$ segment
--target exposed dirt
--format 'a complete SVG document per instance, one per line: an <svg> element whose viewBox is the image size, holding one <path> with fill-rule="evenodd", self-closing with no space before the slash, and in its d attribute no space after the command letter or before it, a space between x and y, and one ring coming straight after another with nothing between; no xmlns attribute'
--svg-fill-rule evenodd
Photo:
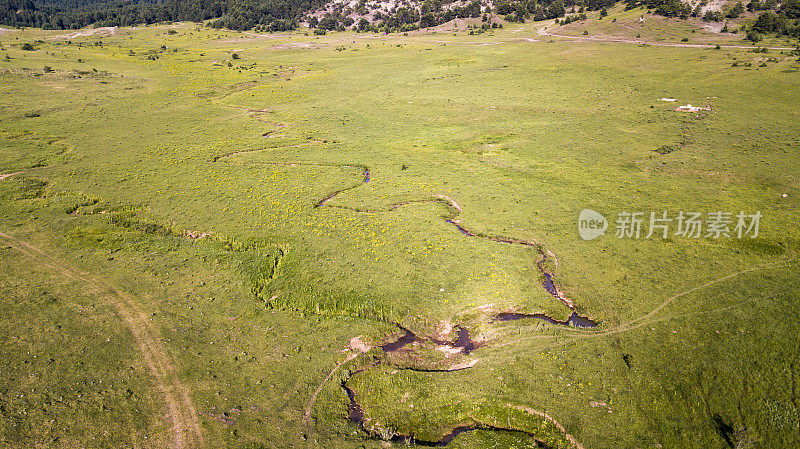
<svg viewBox="0 0 800 449"><path fill-rule="evenodd" d="M529 407L510 404L506 404L508 407L517 409L533 415L541 417L545 419L553 424L564 434L566 439L572 444L575 449L584 449L584 447L572 436L566 431L565 427L553 418L547 414L543 412L535 410Z"/></svg>
<svg viewBox="0 0 800 449"><path fill-rule="evenodd" d="M362 341L360 336L357 336L350 339L349 344L349 350L356 351L361 353L365 353L371 350L372 346L369 345Z"/></svg>
<svg viewBox="0 0 800 449"><path fill-rule="evenodd" d="M198 231L184 230L184 237L194 240L196 240L203 239L212 235L212 233L210 232L202 232Z"/></svg>
<svg viewBox="0 0 800 449"><path fill-rule="evenodd" d="M178 378L169 356L162 344L157 332L150 323L148 315L139 310L131 296L89 274L76 270L54 256L50 255L26 242L0 232L0 237L15 250L31 258L37 263L70 279L82 282L89 291L100 296L113 306L131 333L135 341L147 367L153 376L157 386L166 404L166 414L172 425L172 442L171 447L177 449L203 447L203 436L196 411L187 390Z"/></svg>
<svg viewBox="0 0 800 449"><path fill-rule="evenodd" d="M680 43L658 42L641 39L612 38L608 37L576 36L563 35L549 32L546 26L538 29L538 35L542 36L546 36L585 42L625 44L644 45L664 47L693 48L716 48L717 44L702 44ZM740 45L718 45L722 48L737 49L751 49L755 48L754 46ZM771 50L794 50L794 47L765 47Z"/></svg>
<svg viewBox="0 0 800 449"><path fill-rule="evenodd" d="M290 42L292 43L279 44L272 47L274 49L283 49L304 48L311 48L312 44L311 43L299 42Z"/></svg>
<svg viewBox="0 0 800 449"><path fill-rule="evenodd" d="M371 433L366 423L363 410L356 400L356 392L347 385L348 379L358 373L383 363L394 364L399 360L403 363L402 369L427 372L446 372L472 368L478 363L478 359L463 359L484 343L472 339L467 328L447 322L437 328L434 336L422 337L395 323L404 333L395 340L379 345L386 356L351 374L340 382L350 400L348 417L365 431ZM544 267L550 256L558 266L554 254L535 241L529 241L498 236L481 235L462 226L456 218L462 211L460 205L447 195L436 195L431 198L408 201L389 205L388 212L411 204L426 203L439 203L445 206L450 214L444 220L455 227L465 236L487 239L500 243L524 245L536 250L541 256L537 266L545 279L543 286L549 293L574 311L568 323L577 325L578 321L595 325L589 319L578 316L574 309L574 302L561 292L554 283L552 274ZM347 187L331 192L316 203L314 207L335 207L361 213L387 212L387 210L366 210L339 205L332 205L328 203L342 193L359 187L370 182L371 172L367 166L359 164L338 164L307 162L263 162L262 165L285 166L314 166L347 167L361 170L362 180ZM327 383L342 366L360 355L368 352L372 348L355 336L350 342L350 353L329 372L312 394L304 414L304 422L308 423L317 397ZM410 436L396 435L397 439L425 445L446 445L458 434L480 428L489 429L519 431L515 429L501 429L476 422L472 424L456 427L441 440L432 442L415 440ZM420 359L415 354L423 345L430 346L435 350L442 352L445 359L459 355L455 360L443 367L424 362L419 366ZM261 150L249 150L213 157L213 162L238 154ZM458 336L454 341L447 340L454 330ZM571 442L575 440L567 434L563 427L559 427ZM555 420L542 414L547 419L556 424ZM248 109L250 113L263 111Z"/></svg>
<svg viewBox="0 0 800 449"><path fill-rule="evenodd" d="M346 358L337 364L328 374L318 386L315 390L310 399L305 411L304 416L304 422L309 423L310 421L312 410L317 397L325 385L339 368L346 363L356 358L359 352L355 352L348 354Z"/></svg>
<svg viewBox="0 0 800 449"><path fill-rule="evenodd" d="M105 37L112 36L118 33L119 31L118 27L114 26L115 27L103 27L91 29L80 30L74 33L63 34L51 37L50 39L73 39L81 37L88 37L92 36Z"/></svg>
<svg viewBox="0 0 800 449"><path fill-rule="evenodd" d="M5 179L15 175L17 174L21 174L23 172L15 172L11 173L5 174L0 174L0 181L5 180Z"/></svg>

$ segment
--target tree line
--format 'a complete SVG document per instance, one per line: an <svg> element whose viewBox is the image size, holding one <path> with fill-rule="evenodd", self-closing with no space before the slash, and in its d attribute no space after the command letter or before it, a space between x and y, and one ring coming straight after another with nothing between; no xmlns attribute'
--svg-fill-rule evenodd
<svg viewBox="0 0 800 449"><path fill-rule="evenodd" d="M737 18L746 11L759 13L757 18L747 31L747 39L755 41L761 40L761 34L774 34L800 38L800 0L751 0L745 5L741 2L729 4L721 11L703 11L703 7L707 5L707 1L702 1L693 7L689 4L678 0L624 0L627 9L643 7L656 14L668 17L686 18L693 17L700 17L706 21L722 21L729 19Z"/></svg>
<svg viewBox="0 0 800 449"><path fill-rule="evenodd" d="M616 0L497 0L493 7L481 5L478 0L455 4L450 0L423 0L418 7L410 6L399 7L387 12L373 11L371 22L362 17L357 23L350 15L354 13L363 16L369 14L367 0L360 0L355 7L338 5L319 19L307 15L327 4L326 0L0 0L0 24L21 27L27 26L48 29L74 29L89 26L129 26L174 21L208 22L211 27L239 30L281 31L295 29L303 18L318 31L353 29L360 31L394 32L431 27L459 18L484 18L484 28L502 26L493 20L494 14L508 21L543 20L564 17L567 10L579 8L578 12L603 10L616 4ZM748 38L755 41L760 40L762 34L772 33L800 38L800 0L751 0L745 5L739 2L720 11L707 11L702 16L703 20L716 21L739 17L744 11L759 12L759 16L747 31ZM703 1L694 7L679 0L624 0L627 9L642 7L662 16L684 18L701 16Z"/></svg>
<svg viewBox="0 0 800 449"><path fill-rule="evenodd" d="M212 19L211 26L240 30L262 27L276 31L295 28L299 17L306 12L321 7L326 0L101 0L49 0L41 2L30 0L0 0L0 24L18 27L35 27L47 29L74 29L89 26L129 26L174 21L189 21L200 22Z"/></svg>

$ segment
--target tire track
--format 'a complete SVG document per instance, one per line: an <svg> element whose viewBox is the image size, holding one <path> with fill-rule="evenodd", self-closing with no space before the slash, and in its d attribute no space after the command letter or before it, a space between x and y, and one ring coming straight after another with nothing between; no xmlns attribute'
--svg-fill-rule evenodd
<svg viewBox="0 0 800 449"><path fill-rule="evenodd" d="M54 272L73 280L80 281L93 293L103 298L113 307L133 336L146 365L154 378L156 385L164 400L166 408L166 415L171 424L172 435L170 448L178 449L191 449L203 447L203 436L197 414L187 389L179 380L174 366L159 339L158 334L149 322L148 316L139 309L130 295L119 290L86 273L76 270L49 254L24 241L0 232L0 237L15 250Z"/></svg>
<svg viewBox="0 0 800 449"><path fill-rule="evenodd" d="M312 395L310 399L304 414L304 423L308 424L310 421L312 411L317 397L324 387L325 385L340 367L346 363L356 358L358 354L351 353L343 360L336 365L328 374L318 386Z"/></svg>
<svg viewBox="0 0 800 449"><path fill-rule="evenodd" d="M259 161L243 165L283 166L288 167L336 167L360 170L362 179L350 185L333 191L314 203L313 208L327 207L347 210L357 213L370 213L391 212L408 205L427 203L438 203L445 207L449 212L443 221L454 227L465 236L500 243L525 246L532 249L541 255L541 259L535 264L545 279L541 286L552 296L565 305L588 326L596 326L594 322L577 314L574 302L559 289L553 278L553 274L543 266L550 256L557 263L557 259L551 250L545 250L543 244L535 240L523 240L499 236L486 235L475 232L463 226L457 218L463 211L460 205L449 196L440 194L414 200L392 203L381 209L361 209L343 205L329 204L329 202L341 194L369 183L372 179L372 173L367 165L355 163L331 163L304 161ZM356 358L358 354L350 354L330 370L312 394L304 412L303 423L309 426L314 405L319 394L327 383L343 365ZM554 418L530 408L519 409L540 417L554 424L575 449L583 449L580 443L565 430ZM266 149L253 149L217 155L210 158L208 162L238 164L227 159L242 154L260 152ZM351 421L353 421L353 406L359 410L358 414L363 418L363 412L355 401L355 393L346 385L347 379L341 382L350 399ZM445 445L459 433L469 429L459 428L454 429L449 438L435 443L437 445ZM418 444L424 442L415 440ZM365 430L361 422L360 427Z"/></svg>
<svg viewBox="0 0 800 449"><path fill-rule="evenodd" d="M683 316L690 316L695 314L686 314L670 317L655 318L655 315L676 300L700 290L739 276L761 270L781 268L784 264L776 264L751 267L737 271L685 290L670 296L647 313L639 317L605 330L597 330L567 329L562 330L567 335L539 335L520 338L504 343L503 346L531 340L551 340L566 337L564 341L552 343L542 348L551 348L565 345L577 339L587 339L604 337L634 330L649 324L660 322L672 318L679 318ZM722 308L705 310L698 314L704 314L728 310L748 302L758 302L764 298L743 302Z"/></svg>
<svg viewBox="0 0 800 449"><path fill-rule="evenodd" d="M565 427L545 412L538 411L526 406L520 406L507 403L506 406L515 409L540 417L548 421L561 431L572 446L576 449L585 449L578 440L568 433Z"/></svg>

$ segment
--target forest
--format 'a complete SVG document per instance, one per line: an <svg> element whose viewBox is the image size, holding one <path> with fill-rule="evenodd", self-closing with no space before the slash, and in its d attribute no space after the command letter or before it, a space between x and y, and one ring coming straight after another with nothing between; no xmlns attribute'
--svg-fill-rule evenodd
<svg viewBox="0 0 800 449"><path fill-rule="evenodd" d="M357 16L367 14L367 1L362 1L354 8L340 6L318 18L309 14L326 5L327 0L167 0L162 2L150 0L50 0L39 2L32 0L0 0L0 24L17 27L33 27L47 29L75 29L91 26L128 26L176 21L206 22L209 27L270 32L293 30L304 20L321 35L326 31L352 29L359 31L388 32L401 32L436 26L454 19L483 17L484 29L503 26L498 20L490 18L492 14L509 22L523 22L527 20L548 20L564 17L568 12L605 11L617 2L612 0L501 0L494 3L494 7L481 5L477 0L461 5L445 0L426 0L418 4L393 8L387 13L373 10L372 21ZM737 18L746 11L759 14L753 25L747 29L747 38L753 41L760 41L764 33L800 37L800 0L752 0L746 5L729 3L722 11L710 10L703 11L704 2L693 7L679 0L624 0L627 9L642 8L659 15L679 18L700 17L705 21L722 21Z"/></svg>

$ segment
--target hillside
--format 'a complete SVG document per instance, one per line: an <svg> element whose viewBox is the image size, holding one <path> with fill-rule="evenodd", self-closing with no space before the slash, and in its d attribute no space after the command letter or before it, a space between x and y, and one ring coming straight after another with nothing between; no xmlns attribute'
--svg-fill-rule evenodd
<svg viewBox="0 0 800 449"><path fill-rule="evenodd" d="M294 28L295 24L294 20L307 11L321 6L325 0L201 0L197 1L175 0L156 2L138 0L54 1L35 2L31 0L1 0L0 5L0 23L12 26L30 26L48 29L74 29L89 26L129 26L174 21L190 21L199 22L217 18L214 26L240 30L253 28L260 25L276 31Z"/></svg>
<svg viewBox="0 0 800 449"><path fill-rule="evenodd" d="M272 32L290 30L302 25L314 29L317 34L348 29L364 32L404 32L435 27L461 19L480 19L480 23L468 22L470 27L480 31L502 27L504 23L559 19L561 25L584 20L590 16L602 18L618 3L614 0L379 0L203 0L199 1L169 0L162 2L146 0L47 0L36 2L32 0L1 0L0 5L0 24L17 27L30 26L47 29L75 29L90 26L98 27L129 26L177 21L205 22L209 27ZM626 10L644 11L662 16L702 22L704 28L717 33L731 32L734 24L753 41L759 40L763 34L775 33L800 38L800 0L753 0L745 5L737 0L691 0L687 3L676 0L627 0L622 3Z"/></svg>

